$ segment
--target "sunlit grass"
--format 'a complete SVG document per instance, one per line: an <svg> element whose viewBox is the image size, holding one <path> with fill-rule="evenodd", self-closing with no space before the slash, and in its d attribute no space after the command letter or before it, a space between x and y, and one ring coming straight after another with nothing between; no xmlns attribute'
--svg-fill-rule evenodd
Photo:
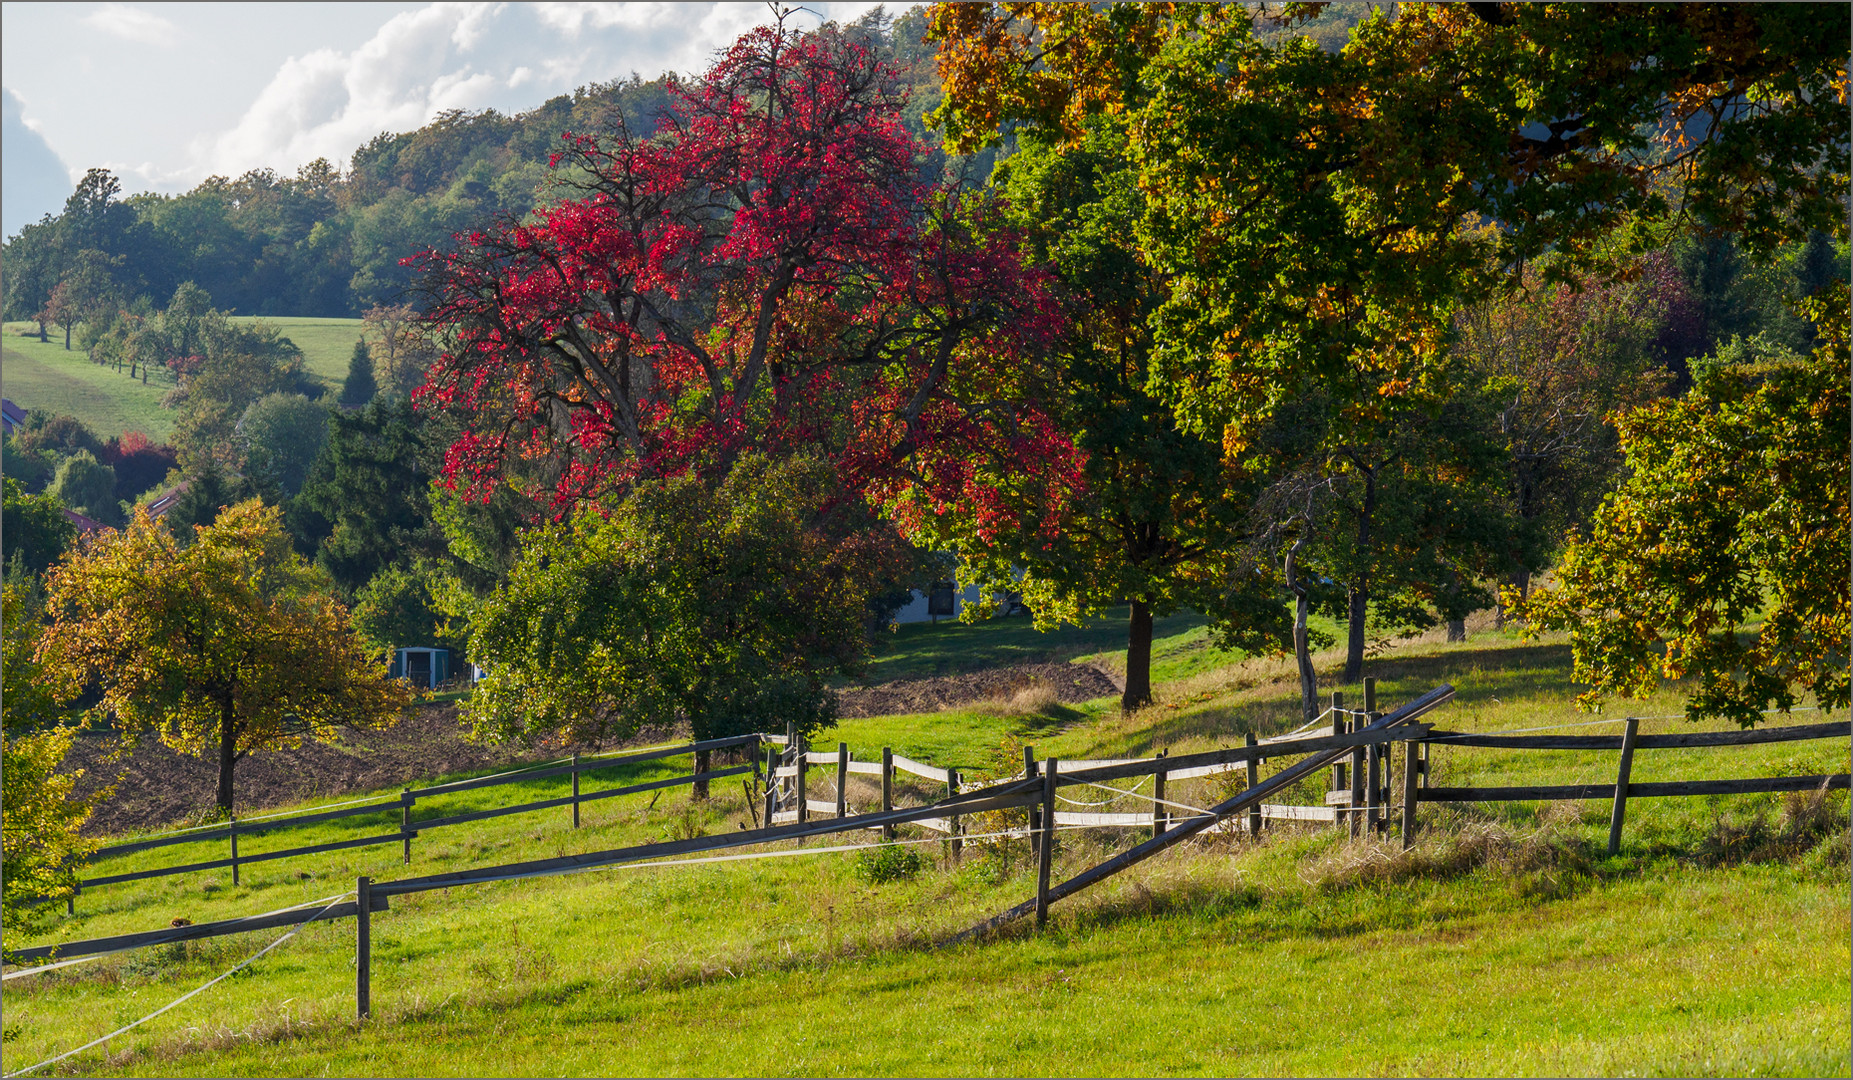
<svg viewBox="0 0 1853 1080"><path fill-rule="evenodd" d="M1828 844L1799 860L1715 868L1697 855L1719 823L1784 812L1775 795L1631 801L1621 856L1606 859L1607 805L1492 804L1423 811L1433 845L1466 828L1552 837L1563 862L1361 882L1331 870L1381 857L1325 828L1273 828L1265 839L1189 844L1058 906L1048 930L940 950L933 943L1032 893L1032 866L1020 844L951 863L938 841L921 845L930 867L913 880L871 887L841 853L599 872L401 897L374 921L374 1021L353 1023L353 923L319 925L241 974L67 1070L145 1074L1108 1073L1846 1073L1849 944L1845 861ZM680 829L733 830L750 817L742 791L723 781L706 807L675 791L590 804L577 834L564 808L421 835L405 868L396 845L251 867L235 890L223 871L94 890L54 938L86 937L260 911L347 890L361 872L381 879L657 840ZM1068 759L1201 750L1299 726L1291 666L1259 658L1190 673L1161 686L1157 706L1123 718L1112 699L1026 715L989 707L844 722L818 745L844 740L865 761L886 746L929 763L982 770L1012 737ZM17 1069L138 1017L224 970L272 937L252 936L104 960L7 985L5 1067ZM1591 721L1572 707L1565 646L1484 633L1466 645L1412 640L1372 664L1385 709L1446 680L1460 693L1431 719L1448 730L1489 731ZM1636 753L1638 781L1845 771L1847 743L1830 741ZM1616 754L1436 748L1438 784L1613 782ZM1125 831L1064 834L1058 878L1138 840ZM565 782L544 781L453 796L430 814L561 794ZM277 835L271 845L366 834L386 818ZM1674 715L1684 702L1675 686L1618 714ZM871 778L853 778L851 804L865 809L880 795ZM1216 795L1212 780L1171 789L1185 803ZM814 768L812 798L828 798L829 768ZM1683 719L1649 719L1642 730L1691 730ZM626 781L671 774L665 763L626 772ZM924 783L904 787L903 802L938 794Z"/></svg>

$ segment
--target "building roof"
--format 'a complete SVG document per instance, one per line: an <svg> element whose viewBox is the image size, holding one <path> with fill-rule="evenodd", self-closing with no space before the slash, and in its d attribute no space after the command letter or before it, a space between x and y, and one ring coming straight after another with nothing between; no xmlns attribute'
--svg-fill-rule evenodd
<svg viewBox="0 0 1853 1080"><path fill-rule="evenodd" d="M0 398L0 424L3 428L5 433L10 434L14 432L17 426L23 423L27 416L27 411L8 399Z"/></svg>
<svg viewBox="0 0 1853 1080"><path fill-rule="evenodd" d="M148 511L151 517L159 518L169 511L190 486L191 480L184 480L160 495L148 504Z"/></svg>
<svg viewBox="0 0 1853 1080"><path fill-rule="evenodd" d="M85 515L67 508L62 511L66 517L81 533L88 534L106 528L102 523Z"/></svg>

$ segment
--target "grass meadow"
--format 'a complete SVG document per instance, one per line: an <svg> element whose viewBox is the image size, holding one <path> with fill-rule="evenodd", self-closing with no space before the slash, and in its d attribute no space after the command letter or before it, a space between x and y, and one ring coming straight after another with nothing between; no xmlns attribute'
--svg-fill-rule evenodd
<svg viewBox="0 0 1853 1080"><path fill-rule="evenodd" d="M1606 802L1424 807L1425 832L1411 853L1316 826L1272 825L1259 839L1231 836L1181 846L1056 907L1042 932L1022 925L986 943L940 947L951 934L1033 893L1033 866L1022 843L972 844L958 863L923 833L917 875L877 885L859 874L851 838L773 847L763 859L616 869L400 897L373 921L373 1020L353 1020L353 922L314 925L234 978L53 1072L118 1075L1051 1073L1846 1074L1849 1064L1846 797L1836 792L1820 807L1777 795L1632 800L1620 856L1605 856ZM235 888L223 870L94 889L39 940L70 940L259 912L350 890L357 873L384 879L738 828L750 819L744 792L722 780L706 805L677 790L590 803L576 833L565 808L474 823L422 834L406 867L396 844L249 866ZM1198 664L1189 621L1168 625L1159 651L1171 661L1154 707L1123 719L1111 700L1025 710L1018 701L844 722L830 735L870 758L882 748L976 772L1010 760L1018 739L1065 758L1192 752L1298 726L1290 667L1272 658ZM9 1072L76 1046L172 1001L276 938L266 933L124 954L7 984L3 1058ZM1427 638L1402 643L1373 663L1382 703L1395 704L1446 680L1460 693L1431 719L1448 730L1485 731L1610 719L1574 712L1565 644L1484 632L1464 646ZM1636 753L1635 780L1845 772L1848 744L1830 741ZM1436 748L1438 785L1612 781L1614 754ZM986 632L1017 641L1021 622L908 632L886 662L926 665L979 648ZM392 830L390 813L242 841L240 854ZM538 781L453 795L418 812L433 815L564 794L565 781ZM1064 832L1058 878L1138 841L1131 829ZM1811 815L1840 822L1827 841L1773 856L1739 840L1780 835ZM1677 686L1623 710L1647 717L1643 731L1688 730ZM98 873L224 854L217 843L112 859ZM584 789L672 774L673 764L620 769ZM1167 791L1191 806L1220 794L1213 777ZM1050 643L1081 657L1102 644L1082 634ZM857 776L851 807L867 807L880 793ZM815 769L813 797L829 798L828 769ZM1820 722L1821 713L1801 712L1776 722Z"/></svg>
<svg viewBox="0 0 1853 1080"><path fill-rule="evenodd" d="M23 407L76 416L103 439L138 430L160 443L168 440L177 414L160 406L161 398L173 387L171 376L163 369L154 369L146 382L89 361L80 349L64 350L62 332L53 332L44 344L24 332L36 330L36 324L9 321L0 332L0 393ZM305 368L332 394L337 394L346 376L354 344L360 337L360 319L269 317L233 317L232 322L245 323L260 321L277 327L303 350Z"/></svg>

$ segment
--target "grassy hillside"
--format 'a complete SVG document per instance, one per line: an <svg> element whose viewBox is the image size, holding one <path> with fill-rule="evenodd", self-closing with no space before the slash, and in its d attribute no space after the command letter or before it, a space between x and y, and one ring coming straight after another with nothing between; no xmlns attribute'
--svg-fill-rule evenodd
<svg viewBox="0 0 1853 1080"><path fill-rule="evenodd" d="M0 337L0 391L21 406L76 416L103 439L137 429L161 443L172 431L175 413L160 406L160 399L174 385L165 370L155 369L147 383L88 361L80 350L64 350L62 333L53 333L46 344L21 332L36 329L35 323L6 323ZM302 349L307 370L326 386L331 394L340 392L355 342L360 339L360 319L265 317L261 320L278 328ZM248 323L260 320L251 317L236 317L231 321Z"/></svg>
<svg viewBox="0 0 1853 1080"><path fill-rule="evenodd" d="M1743 859L1754 822L1801 813L1776 796L1634 801L1620 857L1605 858L1606 804L1498 804L1424 812L1431 829L1412 857L1311 826L1182 847L1059 907L1047 931L941 951L932 942L1031 893L1033 871L1022 848L973 849L955 866L935 840L916 846L928 864L915 879L874 886L832 840L753 861L631 868L405 897L374 921L374 1022L352 1023L352 922L314 927L250 969L72 1065L71 1071L142 1074L1085 1073L1843 1073L1849 1067L1845 842L1786 859ZM576 834L564 808L429 832L404 868L393 846L252 866L236 888L222 871L95 889L47 939L73 939L262 911L347 890L360 872L384 879L735 828L747 815L741 792L719 786L710 805L632 795L589 806ZM1105 702L1017 716L1005 704L842 723L839 735L864 754L884 745L938 763L981 767L1013 735L1066 758L1205 748L1297 726L1297 707L1284 663L1249 659L1162 683L1158 706L1124 720ZM258 936L120 956L7 985L5 1068L18 1069L165 1005L272 939ZM1376 662L1382 700L1395 703L1445 679L1461 693L1435 720L1460 731L1588 722L1569 707L1564 646L1484 633L1465 646L1417 639ZM1639 780L1845 771L1846 744L1822 742L1638 754ZM1437 749L1438 783L1593 781L1613 777L1613 754ZM1056 872L1072 872L1137 839L1125 831L1067 832ZM558 781L453 796L431 814L563 793ZM341 822L240 846L246 852L383 831L381 822ZM112 861L109 872L186 857L216 857L216 844ZM1677 688L1629 709L1649 717L1678 712ZM1015 626L964 627L965 642L1020 639ZM1168 793L1193 806L1217 793L1206 780ZM1646 730L1686 730L1684 720L1652 719ZM925 663L919 648L897 649L892 661ZM856 806L878 797L871 785L850 790Z"/></svg>
<svg viewBox="0 0 1853 1080"><path fill-rule="evenodd" d="M161 397L173 387L165 372L156 370L145 384L111 368L91 363L80 349L64 350L62 334L53 334L46 344L16 333L30 324L6 323L0 337L0 392L21 406L77 416L103 439L138 429L157 441L165 441L173 427L174 413L159 406Z"/></svg>

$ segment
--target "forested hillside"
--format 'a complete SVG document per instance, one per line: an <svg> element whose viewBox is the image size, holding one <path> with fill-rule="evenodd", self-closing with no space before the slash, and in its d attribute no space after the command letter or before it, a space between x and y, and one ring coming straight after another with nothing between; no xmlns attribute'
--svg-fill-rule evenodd
<svg viewBox="0 0 1853 1080"><path fill-rule="evenodd" d="M549 163L567 132L596 134L621 124L633 131L651 132L669 113L668 76L645 80L633 73L553 98L522 114L449 110L418 131L378 134L342 164L319 159L286 176L266 167L235 177L212 176L184 194L126 193L108 170L92 169L59 213L28 226L6 241L5 319L38 319L59 283L84 276L86 289L127 305L143 297L162 308L182 282L192 281L229 314L353 317L374 306L400 303L412 279L405 257L502 216L520 216L557 196ZM871 42L899 64L914 93L904 119L919 137L928 134L923 119L939 97L923 14L914 10L892 21L878 11L836 31ZM979 180L989 168L990 154L972 163ZM937 173L944 160L922 162L923 170Z"/></svg>

